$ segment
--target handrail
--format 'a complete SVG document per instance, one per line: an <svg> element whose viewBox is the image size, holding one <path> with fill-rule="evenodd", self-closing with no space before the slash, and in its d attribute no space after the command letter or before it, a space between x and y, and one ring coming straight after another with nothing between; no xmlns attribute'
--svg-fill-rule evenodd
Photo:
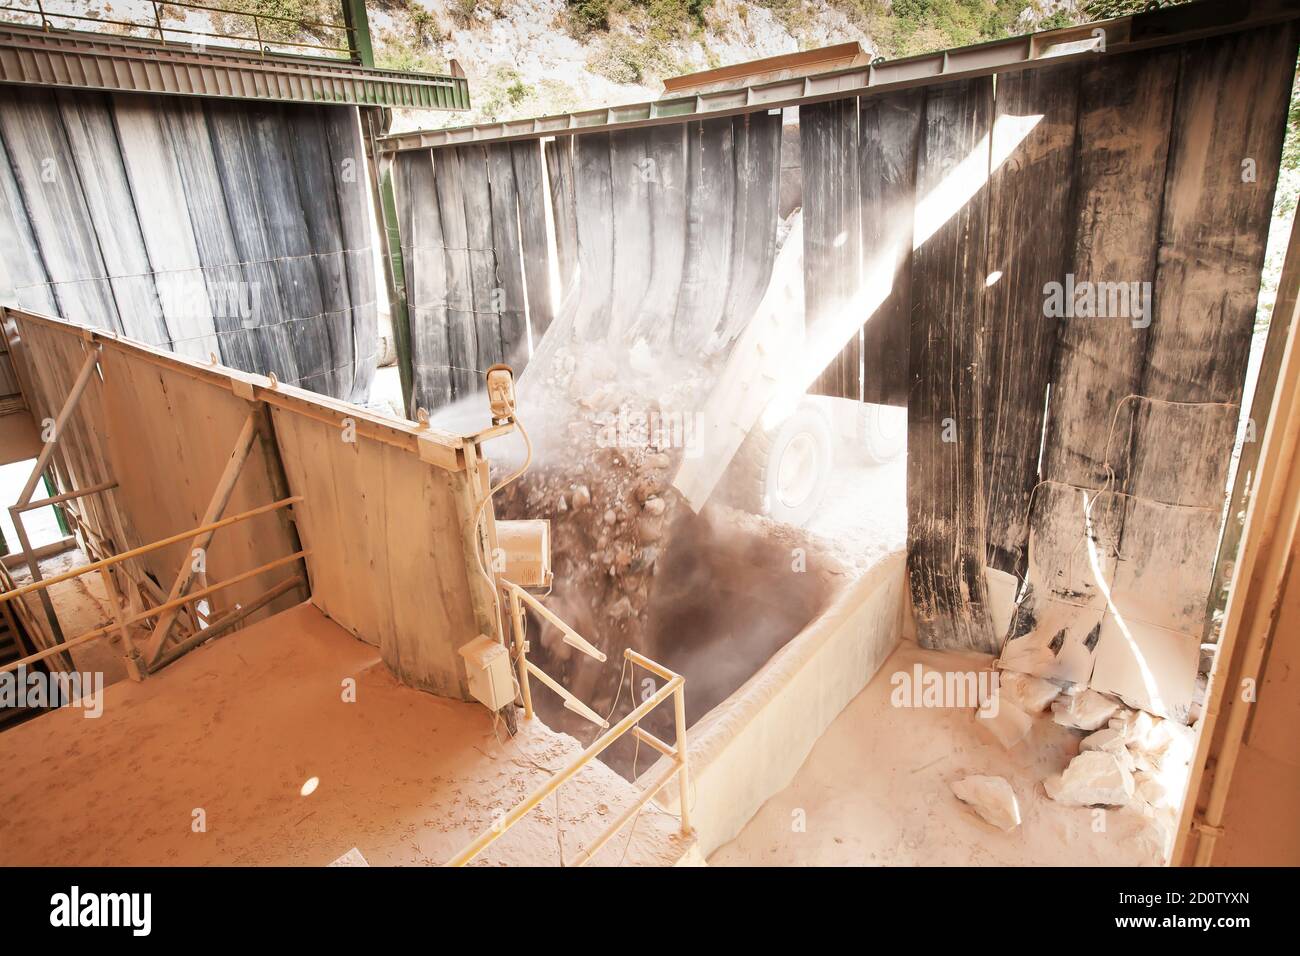
<svg viewBox="0 0 1300 956"><path fill-rule="evenodd" d="M563 699L565 707L604 729L609 729L608 721L600 716L578 698L526 658L527 644L524 637L526 627L522 604L526 603L561 631L565 643L582 651L602 663L606 661L606 655L589 643L532 595L518 585L502 578L498 581L506 593L509 601L511 625L516 652L517 677L524 706L526 719L532 719L533 711L529 676L534 676Z"/></svg>
<svg viewBox="0 0 1300 956"><path fill-rule="evenodd" d="M345 54L349 59L358 57L356 28L345 23L292 18L276 14L242 10L180 0L150 0L155 16L149 21L87 16L80 14L45 9L40 0L35 0L35 8L7 4L0 5L0 10L38 18L45 29L55 28L52 19L70 20L102 26L120 26L156 33L160 44L168 45L167 34L180 34L214 40L213 46L247 49L236 45L233 41L255 44L258 53L265 54L275 47L289 47L310 50L325 54ZM232 32L222 33L164 24L160 8L174 8L213 13L250 20L255 31L253 35ZM329 31L331 36L339 36L345 46L332 46L325 42L311 43L263 36L262 29L263 21L278 25L282 24L325 32Z"/></svg>
<svg viewBox="0 0 1300 956"><path fill-rule="evenodd" d="M685 678L629 648L624 651L624 660L633 668L639 666L666 681L658 691L635 708L582 752L578 757L449 860L445 865L455 867L464 866L535 808L547 797L622 736L629 733L671 760L630 805L573 860L576 866L586 865L603 846L620 831L676 776L679 784L679 809L680 831L684 836L690 833L688 789L687 736L684 699ZM526 719L532 719L533 712L528 674L545 675L525 659L528 646L523 634L524 622L521 600L537 608L541 603L513 582L501 581L510 596L511 610L510 616L520 688ZM671 696L673 700L676 739L672 746L638 727L640 720ZM562 695L568 704L572 696L565 691ZM548 678L545 682L557 690L555 683ZM554 613L545 611L545 616L551 621ZM570 631L567 625L561 625L561 630Z"/></svg>
<svg viewBox="0 0 1300 956"><path fill-rule="evenodd" d="M292 496L207 524L189 530L71 570L0 594L0 603L48 588L53 585L85 574L192 538L199 534L217 530L253 517L300 503L304 500L302 496Z"/></svg>
<svg viewBox="0 0 1300 956"><path fill-rule="evenodd" d="M545 606L534 596L518 585L508 581L502 581L502 585L511 593L530 606L549 622L561 631L563 642L583 652L602 663L607 660L606 655L587 641L579 634Z"/></svg>
<svg viewBox="0 0 1300 956"><path fill-rule="evenodd" d="M117 488L119 483L114 480L108 480L80 489L12 506L12 510L24 512L35 510L43 507L56 505L84 498Z"/></svg>
<svg viewBox="0 0 1300 956"><path fill-rule="evenodd" d="M62 632L56 632L50 646L0 668L0 673L15 670L97 639L107 637L115 632L125 636L128 626L183 607L211 594L287 564L304 559L309 552L304 549L212 585L184 594L124 619L115 613L113 623L61 640ZM227 526L301 502L303 496L291 496L115 555L73 569L69 571L0 593L0 605L7 606L10 601L33 592L44 594L52 585L94 572L104 575L110 590L110 598L116 606L117 601L113 594L108 568L134 558ZM69 499L90 493L86 490L62 496ZM242 618L224 622L232 625ZM198 634L210 636L205 628Z"/></svg>
<svg viewBox="0 0 1300 956"><path fill-rule="evenodd" d="M18 669L34 662L96 639L105 637L115 631L191 602L279 567L305 558L311 551L304 549L262 565L220 582L188 593L177 599L168 601L127 618L88 631L38 652L0 667L0 673Z"/></svg>

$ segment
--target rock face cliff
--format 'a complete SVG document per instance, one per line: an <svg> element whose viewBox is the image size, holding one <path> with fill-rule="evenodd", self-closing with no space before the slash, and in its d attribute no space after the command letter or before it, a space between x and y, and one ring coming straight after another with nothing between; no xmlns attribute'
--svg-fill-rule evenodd
<svg viewBox="0 0 1300 956"><path fill-rule="evenodd" d="M892 0L369 0L371 24L380 65L411 69L444 70L454 58L470 77L474 110L468 114L398 116L396 130L435 123L450 125L550 114L658 98L664 77L832 44L858 40L869 53L893 58L1086 20L1078 0L952 0L941 5Z"/></svg>

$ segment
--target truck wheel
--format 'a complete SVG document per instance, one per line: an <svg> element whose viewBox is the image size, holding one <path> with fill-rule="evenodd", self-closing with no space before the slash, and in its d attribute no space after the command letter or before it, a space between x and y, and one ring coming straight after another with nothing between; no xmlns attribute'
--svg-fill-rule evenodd
<svg viewBox="0 0 1300 956"><path fill-rule="evenodd" d="M906 449L907 431L906 409L864 403L862 439L864 452L870 463L880 465L895 461Z"/></svg>
<svg viewBox="0 0 1300 956"><path fill-rule="evenodd" d="M802 526L808 522L824 498L829 482L833 456L831 427L825 414L814 405L805 403L772 430L764 430L757 424L740 448L729 470L728 497L733 505L793 526Z"/></svg>

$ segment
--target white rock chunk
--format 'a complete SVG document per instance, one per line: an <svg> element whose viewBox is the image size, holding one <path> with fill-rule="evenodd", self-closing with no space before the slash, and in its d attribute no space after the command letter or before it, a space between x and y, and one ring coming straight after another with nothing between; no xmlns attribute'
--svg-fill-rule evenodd
<svg viewBox="0 0 1300 956"><path fill-rule="evenodd" d="M1060 687L1051 681L1038 677L1013 671L1003 670L999 680L999 697L1004 701L1009 701L1027 713L1034 714L1043 712L1061 693Z"/></svg>
<svg viewBox="0 0 1300 956"><path fill-rule="evenodd" d="M1136 796L1149 806L1156 809L1173 808L1173 798L1163 782L1148 773L1140 772L1135 775L1136 791Z"/></svg>
<svg viewBox="0 0 1300 956"><path fill-rule="evenodd" d="M1156 719L1145 733L1136 736L1128 741L1128 748L1134 756L1138 766L1155 771L1175 771L1187 766L1194 754L1195 742L1195 732L1191 728L1169 719Z"/></svg>
<svg viewBox="0 0 1300 956"><path fill-rule="evenodd" d="M1104 727L1120 708L1120 704L1111 698L1090 689L1076 695L1063 697L1052 704L1053 721L1060 725L1087 731L1094 731Z"/></svg>
<svg viewBox="0 0 1300 956"><path fill-rule="evenodd" d="M1123 806L1130 802L1135 792L1134 776L1119 757L1101 750L1087 750L1075 757L1060 777L1049 778L1044 785L1049 797L1062 803L1073 806Z"/></svg>
<svg viewBox="0 0 1300 956"><path fill-rule="evenodd" d="M1124 710L1111 719L1108 723L1109 727L1122 733L1127 744L1135 744L1140 747L1145 747L1145 743L1154 726L1154 718L1149 713L1139 710Z"/></svg>
<svg viewBox="0 0 1300 956"><path fill-rule="evenodd" d="M957 798L970 806L988 823L1004 831L1009 831L1019 825L1021 820L1017 799L1008 781L1002 777L983 775L970 775L950 784L952 791Z"/></svg>
<svg viewBox="0 0 1300 956"><path fill-rule="evenodd" d="M1170 741L1163 751L1161 762L1162 766L1177 766L1190 764L1195 752L1196 741L1194 729L1171 721L1165 721L1169 726Z"/></svg>
<svg viewBox="0 0 1300 956"><path fill-rule="evenodd" d="M328 865L331 867L369 867L369 863L357 847L353 847L344 854Z"/></svg>
<svg viewBox="0 0 1300 956"><path fill-rule="evenodd" d="M1121 753L1126 753L1126 745L1124 736L1121 731L1112 728L1106 727L1091 734L1083 739L1080 745L1080 751L1095 750L1100 750L1117 755Z"/></svg>

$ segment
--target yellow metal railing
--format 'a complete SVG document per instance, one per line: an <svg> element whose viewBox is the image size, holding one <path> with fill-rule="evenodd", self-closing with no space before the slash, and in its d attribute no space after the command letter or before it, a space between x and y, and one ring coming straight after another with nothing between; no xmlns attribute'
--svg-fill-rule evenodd
<svg viewBox="0 0 1300 956"><path fill-rule="evenodd" d="M685 678L628 648L623 654L629 667L640 667L664 681L662 686L612 727L526 659L523 604L528 604L562 631L565 641L604 662L605 656L543 606L538 599L513 583L502 581L510 602L510 619L520 691L527 719L534 717L529 678L535 675L565 699L565 705L608 729L580 755L448 861L447 866L464 866L512 827L626 733L670 759L630 805L568 864L584 866L647 805L674 777L678 780L680 833L690 834L688 790L687 734L684 697ZM639 726L640 721L671 696L673 700L676 739L671 746Z"/></svg>
<svg viewBox="0 0 1300 956"><path fill-rule="evenodd" d="M293 496L206 524L166 538L0 593L0 605L32 593L45 593L53 585L94 572L99 573L114 611L112 623L92 628L64 641L54 636L49 646L0 667L0 673L18 670L38 661L57 655L94 640L109 639L120 644L125 655L132 656L133 646L129 637L128 628L170 611L176 610L264 573L306 558L310 552L304 549L152 607L126 617L121 610L123 601L107 569L135 558L254 517L301 503L303 497ZM265 594L241 606L193 637L198 640L207 640L222 632L274 598L296 586L306 585L300 575L282 582ZM187 650L196 645L192 639L184 643ZM165 662L178 656L173 648ZM70 498L86 493L73 493L59 498Z"/></svg>

